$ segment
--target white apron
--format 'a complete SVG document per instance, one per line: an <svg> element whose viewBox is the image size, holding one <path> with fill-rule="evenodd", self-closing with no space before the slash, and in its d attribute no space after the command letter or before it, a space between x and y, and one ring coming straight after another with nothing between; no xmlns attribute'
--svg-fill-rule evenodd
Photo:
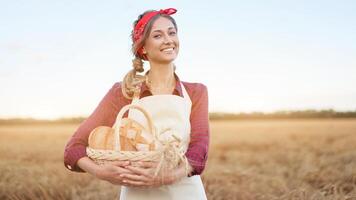
<svg viewBox="0 0 356 200"><path fill-rule="evenodd" d="M184 85L181 83L184 98L176 95L172 95L168 94L147 96L137 100L134 103L138 104L144 108L151 116L155 125L159 130L163 130L169 128L176 130L175 133L180 133L179 137L183 140L183 149L186 153L190 139L190 115L192 103L187 92L186 91ZM196 175L191 177L186 177L175 183L170 185L165 185L153 188L139 188L122 186L121 189L120 200L203 200L207 199L203 185L200 176ZM129 117L136 120L143 125L147 127L147 123L142 113L136 110L132 109L129 112Z"/></svg>

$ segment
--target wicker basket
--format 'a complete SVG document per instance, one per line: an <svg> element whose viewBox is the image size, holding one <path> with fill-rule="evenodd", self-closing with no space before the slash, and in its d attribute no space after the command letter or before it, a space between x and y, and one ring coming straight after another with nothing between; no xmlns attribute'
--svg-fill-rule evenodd
<svg viewBox="0 0 356 200"><path fill-rule="evenodd" d="M130 104L123 107L118 114L115 123L112 128L103 126L97 128L92 131L88 139L89 145L86 150L88 157L98 164L103 164L107 162L118 161L129 161L133 162L142 161L153 161L159 163L155 174L156 175L163 166L167 166L170 168L176 167L180 161L187 161L183 153L179 149L179 145L176 144L180 142L179 138L172 135L177 141L159 141L159 135L150 115L145 109L138 105L134 104ZM112 144L105 148L94 148L90 145L93 141L95 132L98 132L99 128L99 134L114 134L111 138L115 140L108 142ZM148 123L148 130L135 120L128 118L123 118L123 115L130 109L135 109L141 111L144 115ZM149 133L151 137L151 140L147 140L145 145L149 145L150 149L145 151L134 149L136 150L125 150L125 146L137 146L137 138L143 137L144 133Z"/></svg>

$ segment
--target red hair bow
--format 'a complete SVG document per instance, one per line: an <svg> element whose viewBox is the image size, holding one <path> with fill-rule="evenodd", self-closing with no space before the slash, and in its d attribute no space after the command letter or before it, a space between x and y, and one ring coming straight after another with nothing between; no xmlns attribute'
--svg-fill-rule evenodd
<svg viewBox="0 0 356 200"><path fill-rule="evenodd" d="M177 10L173 8L170 8L166 9L162 9L158 11L153 11L145 14L139 21L136 25L134 29L134 33L133 36L134 42L136 42L143 36L143 32L148 22L155 16L159 14L164 14L171 15L177 12ZM142 48L138 50L138 54L142 56L140 57L147 58L143 55L142 51ZM145 60L147 60L146 58Z"/></svg>

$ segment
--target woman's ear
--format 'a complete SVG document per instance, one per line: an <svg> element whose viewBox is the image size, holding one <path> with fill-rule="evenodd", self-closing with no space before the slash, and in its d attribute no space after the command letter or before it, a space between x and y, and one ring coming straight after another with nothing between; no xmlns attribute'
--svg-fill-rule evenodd
<svg viewBox="0 0 356 200"><path fill-rule="evenodd" d="M142 49L143 54L147 54L147 53L144 47L143 46L143 51Z"/></svg>

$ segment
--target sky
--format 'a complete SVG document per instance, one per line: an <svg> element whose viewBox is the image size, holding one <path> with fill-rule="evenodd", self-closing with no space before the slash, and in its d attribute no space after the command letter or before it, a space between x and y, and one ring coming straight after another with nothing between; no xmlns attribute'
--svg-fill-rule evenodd
<svg viewBox="0 0 356 200"><path fill-rule="evenodd" d="M173 16L177 20L180 51L175 63L177 67L176 72L182 81L203 83L208 87L210 112L271 112L285 110L324 109L334 109L339 111L356 110L356 1L305 0L295 1L258 0L244 1L200 1L167 1L118 0L112 1L69 0L55 1L34 0L20 1L0 1L0 118L25 117L44 119L85 116L90 114L113 84L120 81L131 68L132 55L130 51L131 45L130 35L133 21L144 11L150 9L160 9L172 7L178 10ZM149 69L149 64L145 62L145 69Z"/></svg>

